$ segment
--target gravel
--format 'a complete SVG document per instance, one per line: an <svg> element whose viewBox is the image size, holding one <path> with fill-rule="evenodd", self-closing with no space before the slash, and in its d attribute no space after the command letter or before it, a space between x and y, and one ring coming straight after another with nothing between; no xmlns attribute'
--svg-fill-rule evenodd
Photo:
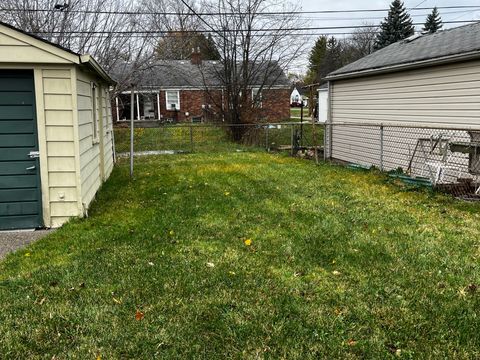
<svg viewBox="0 0 480 360"><path fill-rule="evenodd" d="M36 231L0 231L0 259L4 258L8 253L13 252L17 250L25 247L29 244L49 234L53 230L38 230Z"/></svg>

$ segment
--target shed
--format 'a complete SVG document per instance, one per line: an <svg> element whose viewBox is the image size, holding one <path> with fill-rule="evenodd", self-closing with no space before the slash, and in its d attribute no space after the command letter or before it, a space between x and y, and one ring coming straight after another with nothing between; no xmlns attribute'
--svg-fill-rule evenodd
<svg viewBox="0 0 480 360"><path fill-rule="evenodd" d="M113 167L113 130L108 87L115 83L93 58L87 55L81 55L0 22L0 230L51 227L59 227L72 217L84 216L102 183L109 177Z"/></svg>
<svg viewBox="0 0 480 360"><path fill-rule="evenodd" d="M471 24L426 35L417 35L393 44L329 74L326 78L329 82L329 119L326 125L331 125L326 132L326 157L369 166L373 165L387 170L401 168L405 170L412 159L416 144L420 139L437 137L451 129L450 135L472 140L470 130L480 129L480 23ZM459 157L458 161L468 160ZM462 129L466 131L453 132Z"/></svg>

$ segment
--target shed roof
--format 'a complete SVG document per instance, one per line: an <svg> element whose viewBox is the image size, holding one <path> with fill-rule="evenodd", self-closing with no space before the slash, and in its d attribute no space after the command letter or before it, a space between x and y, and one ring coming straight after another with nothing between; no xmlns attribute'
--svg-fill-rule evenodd
<svg viewBox="0 0 480 360"><path fill-rule="evenodd" d="M411 37L410 39L402 40L390 45L352 63L330 73L327 77L328 80L339 78L354 77L362 76L377 72L390 72L397 71L403 68L439 63L446 60L453 61L463 60L468 57L476 56L480 57L480 22L463 26L442 31L432 34Z"/></svg>

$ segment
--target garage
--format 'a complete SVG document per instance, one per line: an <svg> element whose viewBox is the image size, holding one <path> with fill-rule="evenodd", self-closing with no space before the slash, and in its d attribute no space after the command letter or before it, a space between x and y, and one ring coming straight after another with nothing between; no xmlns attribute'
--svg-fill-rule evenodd
<svg viewBox="0 0 480 360"><path fill-rule="evenodd" d="M0 23L0 230L29 229L59 227L71 218L85 216L103 182L107 180L113 168L113 129L109 90L115 83L96 61L88 55L82 55L56 45L6 24Z"/></svg>

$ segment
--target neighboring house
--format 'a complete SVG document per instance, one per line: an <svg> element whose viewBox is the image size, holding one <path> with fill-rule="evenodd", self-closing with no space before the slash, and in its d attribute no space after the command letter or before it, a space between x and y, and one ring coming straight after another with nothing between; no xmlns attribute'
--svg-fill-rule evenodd
<svg viewBox="0 0 480 360"><path fill-rule="evenodd" d="M72 217L84 215L101 185L110 175L113 165L113 144L111 110L108 90L113 81L89 55L80 55L0 22L0 230L47 227L58 227Z"/></svg>
<svg viewBox="0 0 480 360"><path fill-rule="evenodd" d="M329 74L329 115L328 124L335 124L326 130L326 157L368 166L375 165L387 170L399 168L406 169L418 142L422 138L440 136L434 127L463 129L472 128L480 129L480 22L423 36L416 35L408 39L393 44ZM472 142L476 136L473 132L461 131L456 134ZM382 133L379 125L390 126ZM371 124L371 127L360 127L355 124ZM382 146L380 142L382 138L387 139ZM460 161L469 161L465 156Z"/></svg>
<svg viewBox="0 0 480 360"><path fill-rule="evenodd" d="M190 60L164 60L158 61L138 75L134 108L135 120L159 120L171 122L221 121L222 108L226 106L225 91L221 78L223 69L221 63L217 61L202 61L199 53L193 53ZM255 98L258 103L254 112L256 120L280 121L290 117L289 104L290 83L281 68L274 62L265 78L260 68L256 73L255 79L251 80L248 97L251 102ZM125 91L115 100L116 108L114 112L117 120L123 120L130 119L130 91ZM125 71L120 68L116 71Z"/></svg>
<svg viewBox="0 0 480 360"><path fill-rule="evenodd" d="M309 99L307 95L306 96L307 90L301 86L294 86L292 91L290 95L290 105L293 107L300 107L301 105L302 100L303 102L304 107L308 107L308 103Z"/></svg>

